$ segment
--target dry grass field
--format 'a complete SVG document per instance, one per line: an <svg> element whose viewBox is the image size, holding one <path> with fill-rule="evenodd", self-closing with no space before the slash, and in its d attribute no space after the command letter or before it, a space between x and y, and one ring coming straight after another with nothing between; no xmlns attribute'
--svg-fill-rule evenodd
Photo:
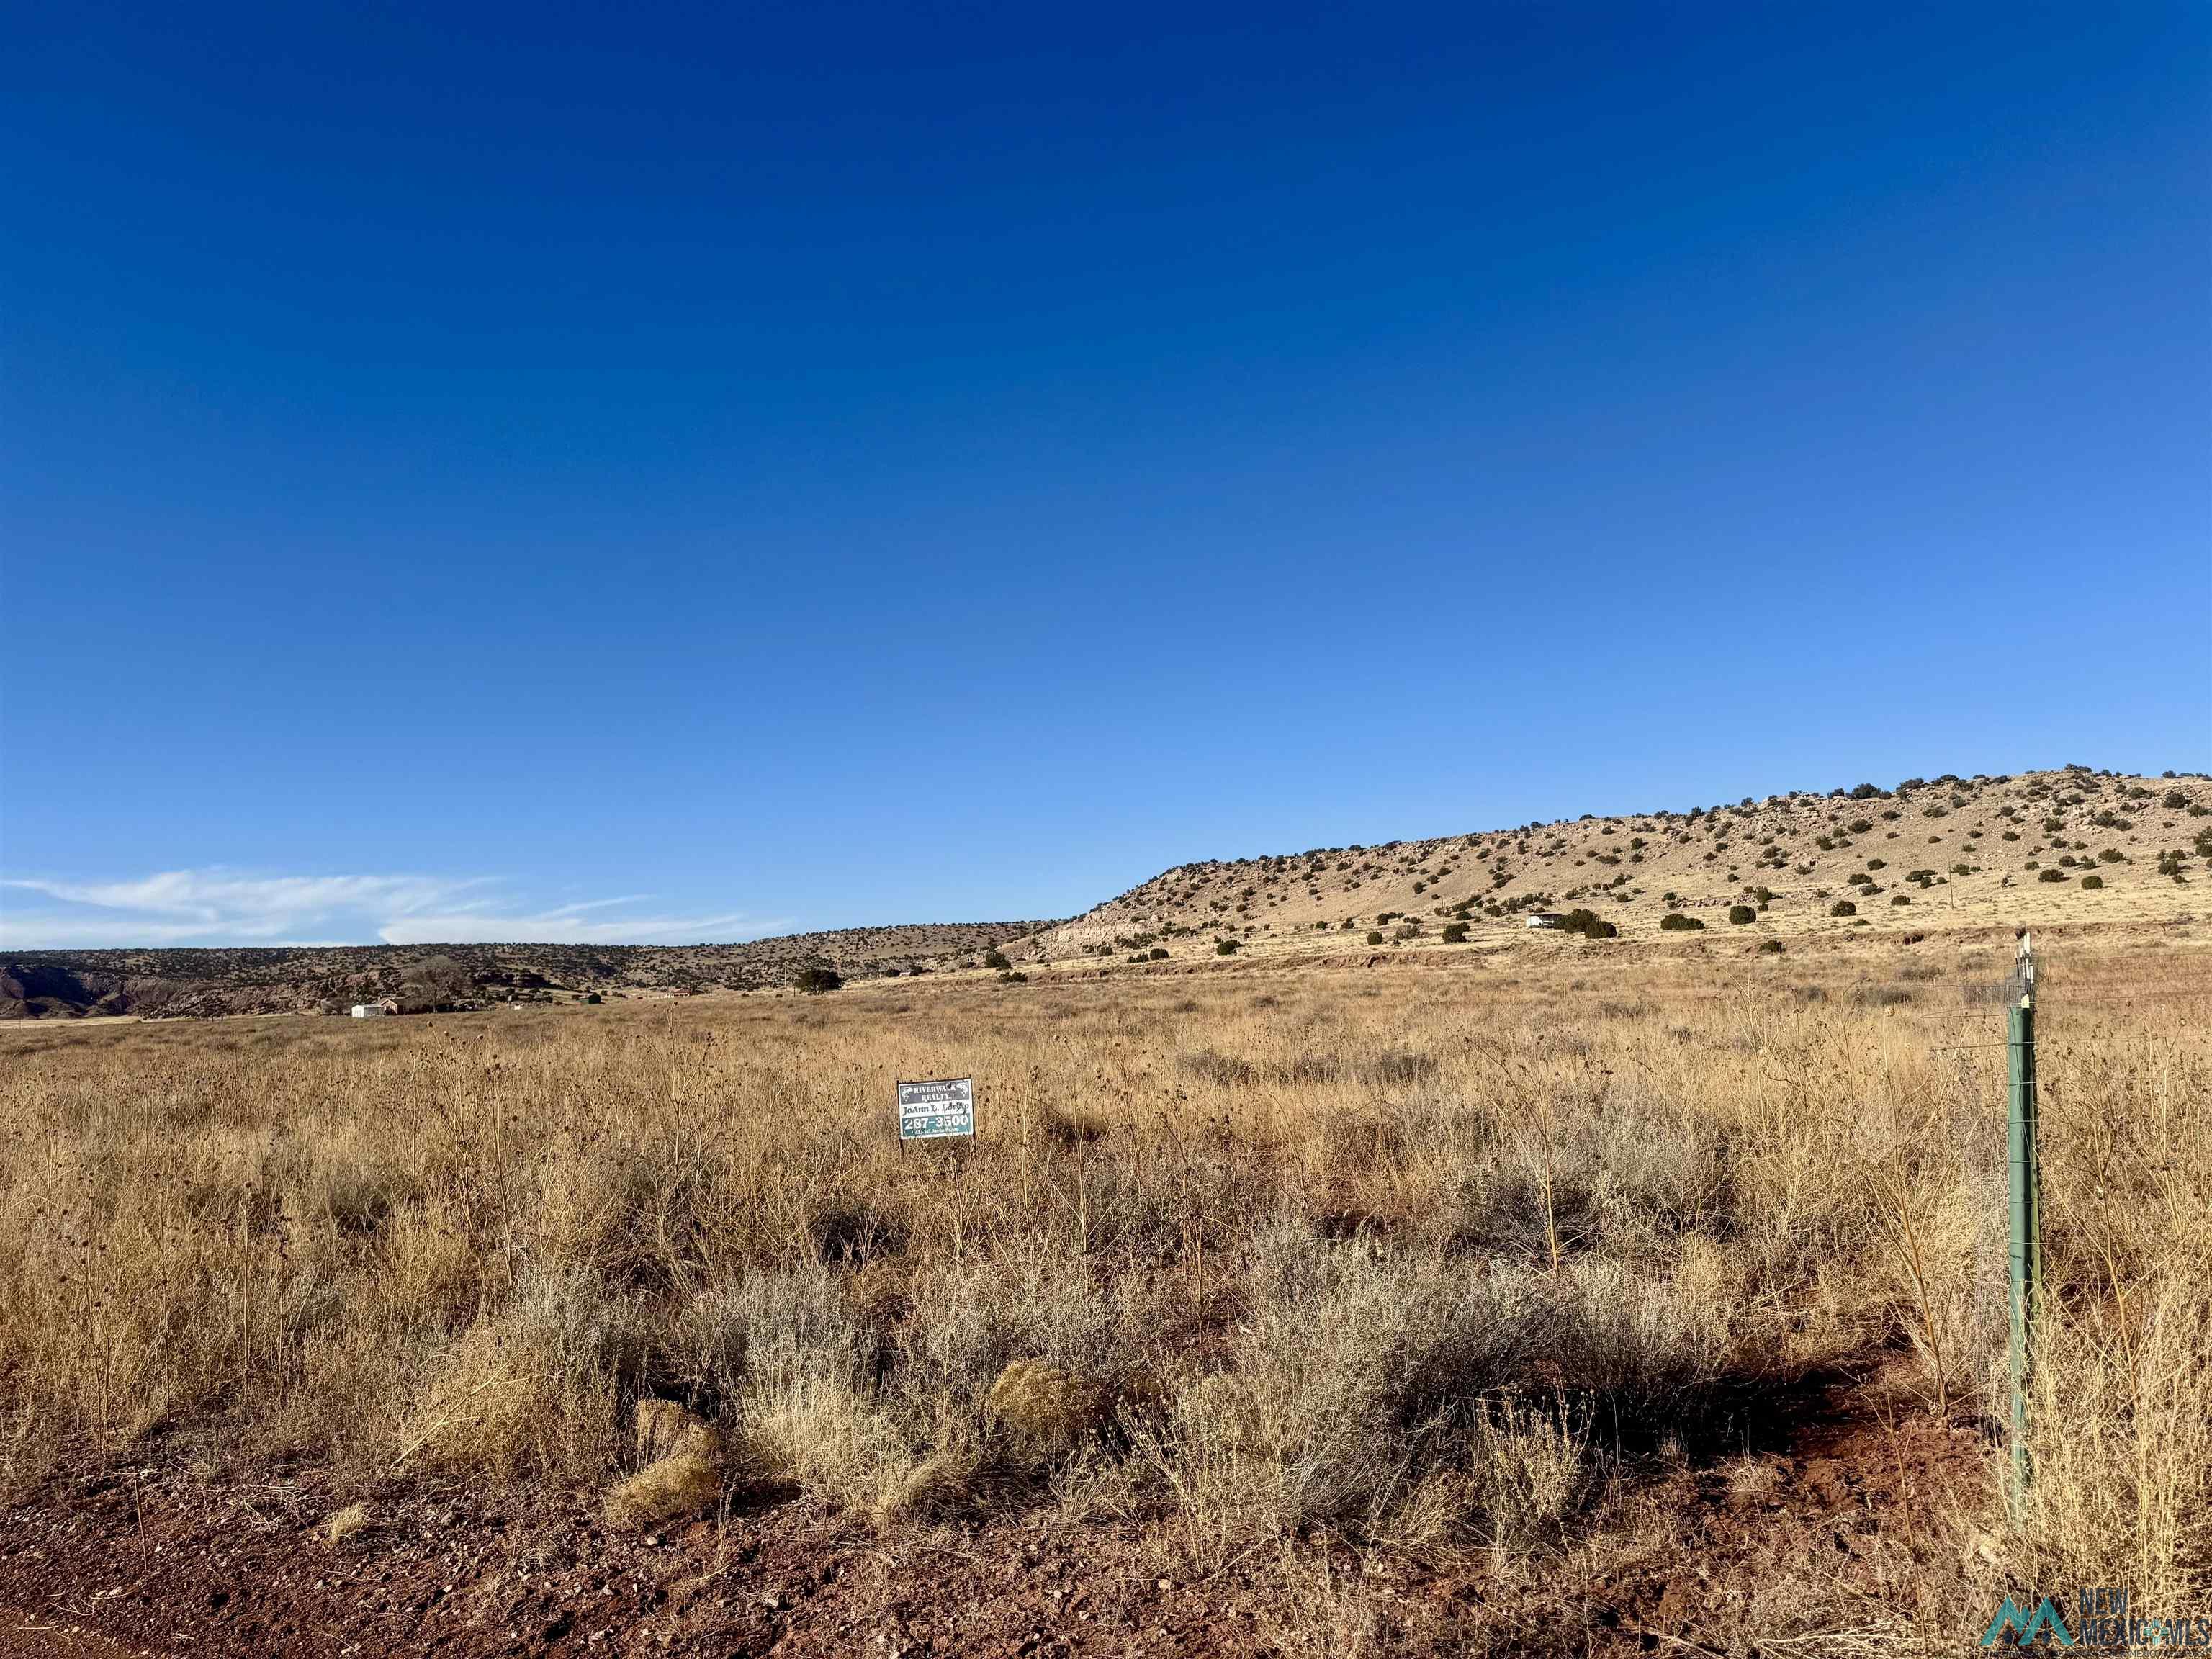
<svg viewBox="0 0 2212 1659"><path fill-rule="evenodd" d="M2003 1501L2003 1012L1968 993L2009 969L2008 928L1905 946L1861 934L1769 957L1549 939L1421 971L1224 963L1222 970L871 984L829 996L751 995L393 1020L51 1024L0 1030L0 1457L8 1481L0 1598L21 1604L130 1572L113 1617L149 1640L227 1652L351 1640L363 1650L583 1650L595 1620L566 1610L521 1628L517 1596L609 1607L595 1650L986 1652L1958 1651L2010 1592L2125 1585L2138 1613L2212 1613L2212 962L2186 927L2125 939L2086 931L2047 949L2042 1055L2049 1285L2032 1419L2037 1480L2017 1510ZM981 1138L901 1152L890 1134L894 1078L974 1074ZM166 1526L170 1559L256 1539L258 1589L200 1590L149 1553ZM374 1610L423 1537L463 1537L426 1600ZM800 1563L804 1592L757 1577Z"/></svg>

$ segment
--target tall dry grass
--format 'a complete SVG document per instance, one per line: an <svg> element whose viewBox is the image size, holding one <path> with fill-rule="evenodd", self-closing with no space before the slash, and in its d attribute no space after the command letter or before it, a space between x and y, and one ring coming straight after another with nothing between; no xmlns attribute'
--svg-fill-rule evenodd
<svg viewBox="0 0 2212 1659"><path fill-rule="evenodd" d="M1902 1365L1932 1412L2002 1418L2002 1012L1948 998L1950 972L1900 978L1903 957L1649 968L1594 952L1577 978L1534 965L1393 976L1316 972L915 988L358 1024L310 1019L0 1032L0 1455L16 1480L184 1425L216 1455L301 1449L368 1474L444 1471L511 1481L605 1482L624 1470L629 1408L645 1396L683 1400L721 1426L734 1478L799 1487L895 1520L1046 1498L1139 1514L1200 1569L1325 1529L1370 1548L1539 1553L1571 1538L1641 1461L1736 1450L1802 1379ZM2174 958L2147 994L2142 964L2083 952L2054 968L2044 1064L2051 1298L2038 1379L2034 1496L2008 1515L1994 1475L1976 1513L2003 1571L2028 1580L2132 1583L2146 1608L2205 1593L2212 1410L2212 1025L2195 959ZM993 1382L1019 1359L1121 1404L1113 1419L1044 1449L985 1407ZM900 1153L890 1135L895 1077L975 1075L982 1139Z"/></svg>

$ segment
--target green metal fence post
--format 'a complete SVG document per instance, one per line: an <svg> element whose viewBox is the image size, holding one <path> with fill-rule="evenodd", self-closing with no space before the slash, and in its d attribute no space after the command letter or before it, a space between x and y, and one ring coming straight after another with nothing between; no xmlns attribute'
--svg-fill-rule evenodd
<svg viewBox="0 0 2212 1659"><path fill-rule="evenodd" d="M2026 1488L2031 1475L2027 1433L2027 1397L2033 1328L2039 1291L2040 1266L2039 1185L2034 1040L2034 970L2028 942L2024 937L2020 948L2020 996L2008 1011L2008 1158L2009 1199L2008 1269L2009 1278L2012 1474L2015 1496Z"/></svg>

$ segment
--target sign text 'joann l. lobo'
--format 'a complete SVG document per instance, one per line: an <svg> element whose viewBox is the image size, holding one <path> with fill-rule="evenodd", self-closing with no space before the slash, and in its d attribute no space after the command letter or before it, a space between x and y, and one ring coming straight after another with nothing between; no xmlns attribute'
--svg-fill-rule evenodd
<svg viewBox="0 0 2212 1659"><path fill-rule="evenodd" d="M900 1140L974 1136L975 1129L973 1079L961 1079L896 1083Z"/></svg>

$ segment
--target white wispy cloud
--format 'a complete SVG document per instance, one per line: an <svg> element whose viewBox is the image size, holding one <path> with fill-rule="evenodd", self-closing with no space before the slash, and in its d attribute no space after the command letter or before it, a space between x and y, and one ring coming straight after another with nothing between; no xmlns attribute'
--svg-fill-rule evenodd
<svg viewBox="0 0 2212 1659"><path fill-rule="evenodd" d="M276 875L212 868L166 872L122 879L0 878L0 945L21 949L201 944L209 945L380 941L395 944L504 942L689 943L758 937L788 927L787 921L736 912L687 915L651 908L651 895L634 894L549 906L531 904L491 877L454 878L414 874Z"/></svg>
<svg viewBox="0 0 2212 1659"><path fill-rule="evenodd" d="M386 943L405 944L477 941L635 944L685 944L756 938L786 929L791 923L781 919L764 919L741 913L701 916L653 915L586 919L574 913L582 907L567 907L537 914L513 914L468 909L445 915L412 915L386 923L379 931Z"/></svg>

